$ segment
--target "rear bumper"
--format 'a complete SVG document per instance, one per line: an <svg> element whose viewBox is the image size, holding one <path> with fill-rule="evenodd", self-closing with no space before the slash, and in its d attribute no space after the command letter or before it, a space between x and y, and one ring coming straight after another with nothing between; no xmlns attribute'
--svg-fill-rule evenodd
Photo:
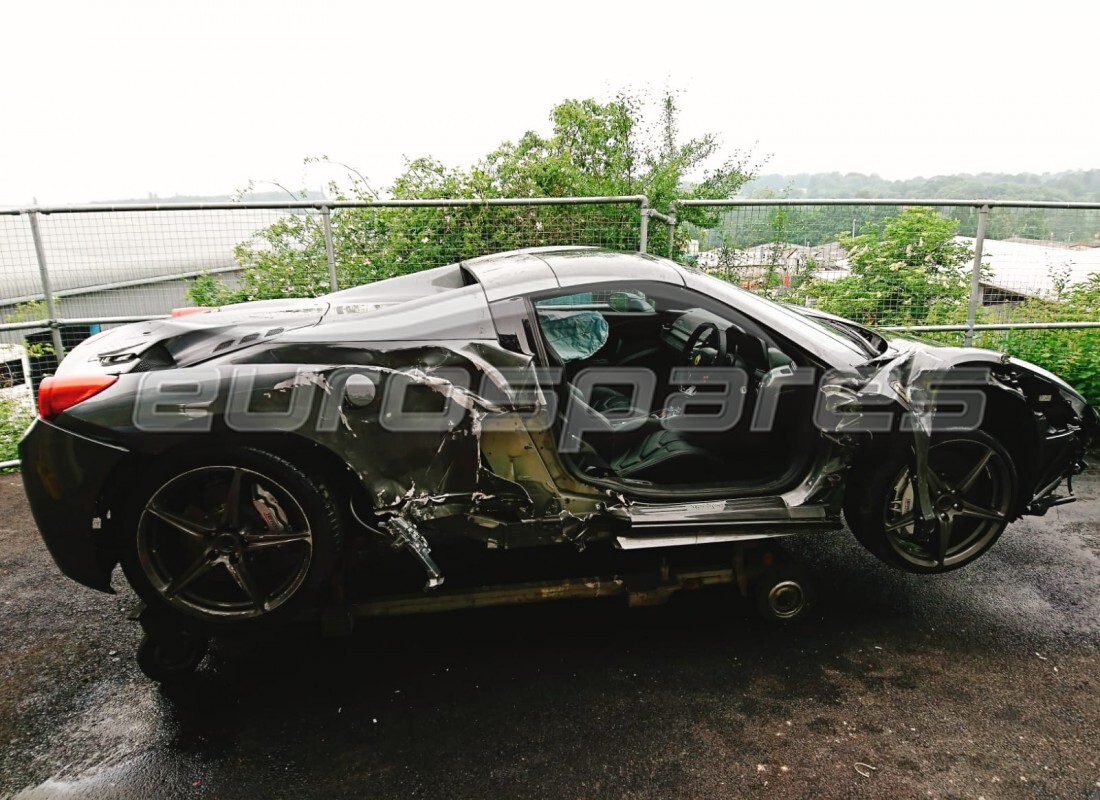
<svg viewBox="0 0 1100 800"><path fill-rule="evenodd" d="M103 530L93 528L93 518L97 516L97 504L105 484L114 467L127 455L127 450L73 433L38 418L27 432L19 446L24 487L34 518L44 542L62 573L83 585L105 592L113 592L110 581L117 558L114 550L105 539Z"/></svg>

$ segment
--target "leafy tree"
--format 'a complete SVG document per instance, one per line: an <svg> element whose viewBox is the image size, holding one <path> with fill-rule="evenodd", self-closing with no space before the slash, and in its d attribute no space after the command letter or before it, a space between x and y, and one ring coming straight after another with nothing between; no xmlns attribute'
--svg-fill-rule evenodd
<svg viewBox="0 0 1100 800"><path fill-rule="evenodd" d="M813 298L822 309L866 324L895 325L922 324L966 303L969 286L967 267L973 259L972 249L954 240L958 223L927 208L909 208L860 235L841 234L839 244L846 250L851 274L833 281L817 280L806 283L800 290L801 296Z"/></svg>
<svg viewBox="0 0 1100 800"><path fill-rule="evenodd" d="M646 195L655 209L666 210L672 201L690 197L732 197L753 172L748 156L735 151L723 159L717 136L711 133L683 141L678 129L678 112L674 95L663 97L655 124L647 123L640 99L624 93L609 101L568 100L552 108L552 131L547 137L531 130L515 141L506 141L468 169L452 169L431 158L415 158L395 181L389 192L396 201L435 198L485 199L511 197L548 198L570 196ZM595 206L494 207L477 205L463 208L356 208L332 210L334 256L341 286L355 285L497 251L529 246L563 244L599 244L618 249L637 249L640 215L637 206ZM235 257L244 270L236 289L207 276L196 281L190 293L193 302L208 304L277 297L318 295L330 290L322 222L317 214L294 214L281 219L236 248ZM346 184L330 184L329 191L336 199L372 201L379 197L362 175L350 169ZM667 226L653 225L650 233L651 252L667 252ZM718 215L703 209L687 209L680 216L692 222L714 224Z"/></svg>

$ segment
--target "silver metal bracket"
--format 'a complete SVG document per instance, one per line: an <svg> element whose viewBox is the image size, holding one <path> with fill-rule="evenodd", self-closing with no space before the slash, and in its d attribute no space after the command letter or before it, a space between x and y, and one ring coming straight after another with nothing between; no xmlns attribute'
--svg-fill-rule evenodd
<svg viewBox="0 0 1100 800"><path fill-rule="evenodd" d="M413 524L403 517L399 516L394 516L380 521L380 527L392 536L392 546L396 549L406 549L420 561L428 576L424 590L435 589L444 583L444 576L430 555L431 549L429 543Z"/></svg>

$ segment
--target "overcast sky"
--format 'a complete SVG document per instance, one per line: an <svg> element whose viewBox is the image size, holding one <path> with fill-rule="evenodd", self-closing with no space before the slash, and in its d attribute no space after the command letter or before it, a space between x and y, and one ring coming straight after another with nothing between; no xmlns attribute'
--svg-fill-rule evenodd
<svg viewBox="0 0 1100 800"><path fill-rule="evenodd" d="M399 173L405 157L431 154L451 165L463 165L528 129L548 130L548 110L564 97L608 97L621 88L659 93L666 87L682 90L683 133L718 132L726 145L770 156L765 172L861 171L893 178L978 171L1037 172L1100 167L1100 101L1095 60L1100 11L1092 2L816 2L609 4L556 0L550 3L468 2L204 2L64 2L7 2L0 23L0 205L73 202L157 195L231 193L255 178L318 189L331 175L322 168L303 168L303 157L324 155L353 164L382 186Z"/></svg>

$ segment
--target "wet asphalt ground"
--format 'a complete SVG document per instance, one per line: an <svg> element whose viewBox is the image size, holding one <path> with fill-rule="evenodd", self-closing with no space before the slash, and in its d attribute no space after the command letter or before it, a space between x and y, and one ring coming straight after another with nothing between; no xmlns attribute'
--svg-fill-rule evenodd
<svg viewBox="0 0 1100 800"><path fill-rule="evenodd" d="M749 603L726 591L696 592L662 608L629 610L617 600L574 602L403 619L361 625L350 639L326 640L306 634L216 645L191 684L165 692L142 676L133 660L139 629L125 618L134 596L97 594L60 577L36 535L16 476L0 476L0 797L35 798L455 798L752 797L785 798L1100 798L1100 472L1078 479L1082 502L1013 524L990 554L965 570L932 579L906 575L882 566L844 532L796 547L815 567L821 598L807 622L777 631L758 621Z"/></svg>

